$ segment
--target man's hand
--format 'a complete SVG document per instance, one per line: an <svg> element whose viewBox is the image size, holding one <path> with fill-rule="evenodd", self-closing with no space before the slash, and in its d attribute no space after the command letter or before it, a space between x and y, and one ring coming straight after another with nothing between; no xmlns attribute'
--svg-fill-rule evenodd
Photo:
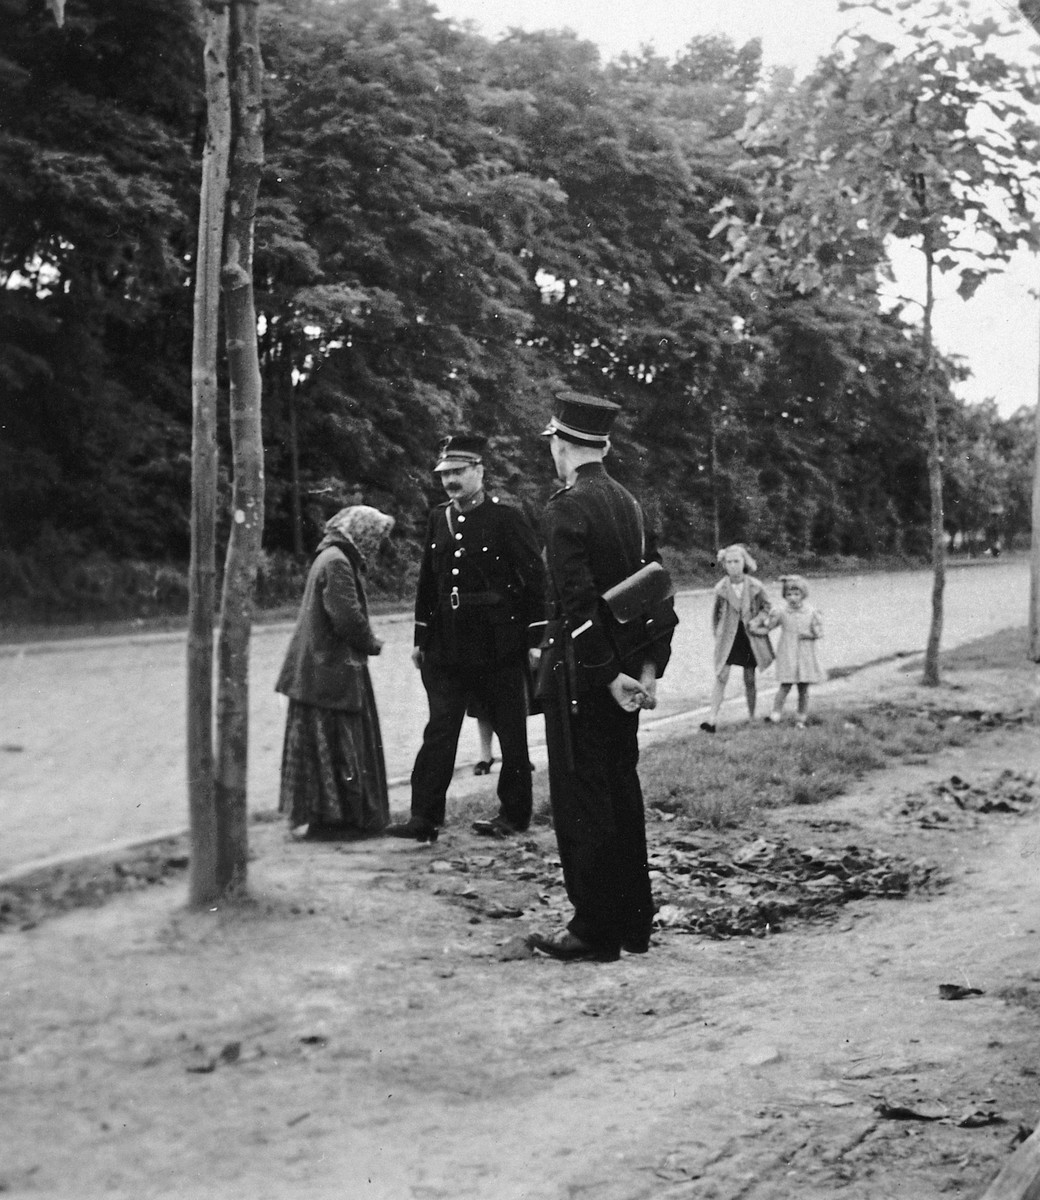
<svg viewBox="0 0 1040 1200"><path fill-rule="evenodd" d="M608 686L612 696L617 704L626 712L636 712L642 707L642 703L645 697L645 692L640 682L625 674L619 674Z"/></svg>
<svg viewBox="0 0 1040 1200"><path fill-rule="evenodd" d="M541 648L531 648L528 652L528 661L530 672L535 675L538 670L541 658L542 652Z"/></svg>
<svg viewBox="0 0 1040 1200"><path fill-rule="evenodd" d="M380 654L384 644L384 640L374 635L371 642L370 655L378 655Z"/></svg>
<svg viewBox="0 0 1040 1200"><path fill-rule="evenodd" d="M421 668L423 660L423 653L422 649L416 646L411 650L411 659L413 664L417 669Z"/></svg>
<svg viewBox="0 0 1040 1200"><path fill-rule="evenodd" d="M657 684L656 667L652 662L648 662L644 666L640 676L639 683L644 693L641 707L646 710L653 710L657 706L656 689Z"/></svg>

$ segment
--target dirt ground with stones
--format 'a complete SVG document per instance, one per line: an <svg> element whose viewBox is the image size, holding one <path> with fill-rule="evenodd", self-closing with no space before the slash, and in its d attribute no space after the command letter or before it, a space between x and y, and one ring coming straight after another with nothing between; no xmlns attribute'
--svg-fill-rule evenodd
<svg viewBox="0 0 1040 1200"><path fill-rule="evenodd" d="M252 902L196 914L185 910L183 847L170 843L106 871L138 886L91 905L107 887L71 875L50 881L46 907L23 892L0 898L0 1111L0 1193L45 1197L453 1200L737 1200L978 1197L1040 1114L1040 903L1040 725L999 719L966 746L876 773L838 801L765 813L753 830L683 835L658 813L648 822L662 924L649 954L609 964L561 964L527 953L523 936L567 912L548 827L509 847L449 827L434 847L378 841L347 845L292 842L280 821L253 825ZM1038 706L1036 672L953 672L930 703L1004 713ZM861 673L855 686L873 698L924 698L911 677L890 667ZM780 889L761 903L767 875Z"/></svg>

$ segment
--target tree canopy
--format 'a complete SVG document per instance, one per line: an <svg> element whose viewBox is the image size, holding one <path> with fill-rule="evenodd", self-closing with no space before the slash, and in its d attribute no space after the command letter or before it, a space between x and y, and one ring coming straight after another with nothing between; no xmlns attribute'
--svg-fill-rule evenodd
<svg viewBox="0 0 1040 1200"><path fill-rule="evenodd" d="M433 490L430 468L438 437L463 425L491 437L490 475L497 489L538 511L552 485L550 461L538 438L554 388L565 385L609 396L625 406L613 459L618 475L645 498L668 546L708 558L719 542L743 539L806 566L820 556L921 552L928 543L928 487L916 392L923 347L920 330L883 303L861 268L882 263L880 239L856 231L855 207L828 209L834 245L813 250L815 269L855 268L835 290L799 287L806 247L783 243L783 212L812 212L815 198L792 187L792 135L806 115L784 75L763 73L758 44L699 37L671 60L646 51L603 64L594 46L564 32L515 33L493 42L445 19L425 0L268 0L261 6L267 116L255 259L267 480L266 548L270 561L311 550L322 518L356 493L396 515L397 571L411 561ZM0 0L7 37L0 52L0 479L0 571L8 590L28 596L63 587L69 562L90 559L178 564L187 560L192 277L203 105L199 48L191 0L68 0L60 30L40 2ZM1030 427L955 399L956 361L933 362L947 455L949 532L973 530L999 507L1005 537L1026 526L1028 501L1008 450ZM763 211L787 275L734 274L719 222ZM1000 188L1018 205L1013 162ZM837 88L836 62L819 70Z"/></svg>

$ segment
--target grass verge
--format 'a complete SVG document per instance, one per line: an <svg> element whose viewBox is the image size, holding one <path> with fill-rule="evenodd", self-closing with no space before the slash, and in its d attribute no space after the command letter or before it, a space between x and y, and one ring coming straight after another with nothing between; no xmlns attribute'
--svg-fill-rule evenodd
<svg viewBox="0 0 1040 1200"><path fill-rule="evenodd" d="M962 746L991 729L1028 719L1021 713L1006 714L977 710L965 712L934 707L876 703L864 708L850 707L823 711L803 730L766 723L729 727L715 737L689 736L652 744L641 754L640 773L646 805L674 815L684 825L722 830L750 823L755 809L819 804L846 792L855 782L895 761L922 761L948 746ZM477 816L486 816L497 808L493 790L485 794L470 793L452 800L451 823L465 826ZM551 824L547 771L534 776L534 826Z"/></svg>
<svg viewBox="0 0 1040 1200"><path fill-rule="evenodd" d="M1036 719L1036 712L1007 712L942 708L937 699L906 704L887 702L819 710L805 730L765 723L732 727L712 738L702 736L654 744L641 757L641 775L647 805L672 814L689 825L720 829L744 825L756 809L820 803L847 791L857 780L893 761L921 761L949 746L960 746L996 727ZM943 654L942 666L950 671L995 670L1036 670L1026 655L1026 630L1007 629Z"/></svg>
<svg viewBox="0 0 1040 1200"><path fill-rule="evenodd" d="M658 743L643 755L642 776L647 805L675 814L693 825L727 828L746 823L755 809L817 804L844 793L856 780L894 760L917 759L951 745L964 745L980 722L937 711L911 711L880 703L864 709L838 709L819 716L804 730L766 724L738 726L718 737Z"/></svg>

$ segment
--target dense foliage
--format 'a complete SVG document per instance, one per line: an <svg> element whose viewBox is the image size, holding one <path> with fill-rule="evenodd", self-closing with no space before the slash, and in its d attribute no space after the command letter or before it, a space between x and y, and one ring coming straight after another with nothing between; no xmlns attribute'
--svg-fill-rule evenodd
<svg viewBox="0 0 1040 1200"><path fill-rule="evenodd" d="M433 489L429 468L438 437L462 425L490 435L494 486L537 512L552 486L550 460L538 435L560 383L609 396L624 404L613 469L647 501L668 545L706 562L718 543L739 538L768 549L777 562L921 552L927 547L928 498L918 393L921 338L866 285L826 294L730 276L717 206L762 204L745 137L770 103L783 116L784 80L762 78L758 46L701 37L671 62L647 52L603 65L594 47L566 33L517 33L494 43L442 19L424 0L264 0L268 114L256 257L267 481L265 598L278 598L280 577L313 546L323 517L358 493L398 517L394 551L376 583L404 579ZM42 0L0 0L0 391L0 589L36 612L130 597L138 607L178 602L188 529L191 281L202 109L200 52L192 0L68 0L65 28L55 29ZM951 533L970 535L998 520L1006 537L1028 527L1029 420L959 403L949 390L956 363L938 363ZM800 202L777 191L774 206Z"/></svg>

